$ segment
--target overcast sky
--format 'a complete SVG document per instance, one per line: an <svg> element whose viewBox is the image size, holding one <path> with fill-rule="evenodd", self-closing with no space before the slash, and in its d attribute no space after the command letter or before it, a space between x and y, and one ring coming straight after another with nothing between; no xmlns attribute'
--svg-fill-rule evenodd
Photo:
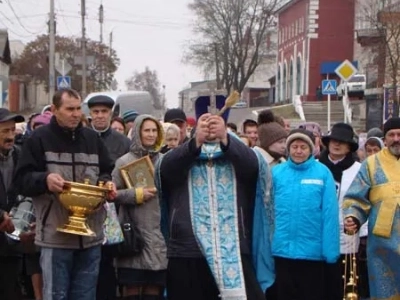
<svg viewBox="0 0 400 300"><path fill-rule="evenodd" d="M142 71L146 65L157 71L161 82L166 86L166 93L169 107L176 107L178 103L178 92L182 89L191 81L203 80L202 76L193 68L182 64L181 60L185 46L192 37L191 28L193 17L187 7L190 0L103 0L105 16L104 29L104 42L108 44L111 30L113 33L113 46L121 60L121 64L116 74L116 78L121 89L125 89L124 81L136 70ZM26 43L34 39L36 35L46 33L50 0L4 0L0 4L0 27L8 27L10 39L21 40ZM62 35L81 36L80 7L81 0L55 0L55 5L57 16L57 32ZM86 26L88 37L95 40L100 40L100 26L98 20L98 11L101 0L86 0L87 14Z"/></svg>

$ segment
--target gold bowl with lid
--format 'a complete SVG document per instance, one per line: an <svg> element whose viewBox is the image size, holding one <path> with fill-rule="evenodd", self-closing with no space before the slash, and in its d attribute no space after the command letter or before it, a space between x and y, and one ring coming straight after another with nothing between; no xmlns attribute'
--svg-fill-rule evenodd
<svg viewBox="0 0 400 300"><path fill-rule="evenodd" d="M84 236L90 236L95 237L96 235L94 231L90 229L87 223L87 216L94 212L97 209L104 203L108 194L113 188L111 183L104 187L104 182L99 182L98 186L94 185L91 185L87 178L84 183L70 182L66 182L62 191L59 196L59 199L62 204L70 213L67 223L57 228L57 231L72 234Z"/></svg>

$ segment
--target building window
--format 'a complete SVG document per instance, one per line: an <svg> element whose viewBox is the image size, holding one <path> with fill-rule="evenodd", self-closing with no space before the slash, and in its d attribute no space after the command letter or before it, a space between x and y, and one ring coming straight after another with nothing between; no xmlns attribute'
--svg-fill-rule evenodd
<svg viewBox="0 0 400 300"><path fill-rule="evenodd" d="M284 63L283 78L282 77L283 85L282 96L281 100L284 101L286 100L287 90L287 64L286 62Z"/></svg>
<svg viewBox="0 0 400 300"><path fill-rule="evenodd" d="M280 100L281 94L280 96L281 88L281 73L280 69L281 69L280 65L278 65L277 75L276 86L275 91L276 89L276 98L278 103Z"/></svg>
<svg viewBox="0 0 400 300"><path fill-rule="evenodd" d="M290 63L289 71L288 82L288 90L287 99L290 99L291 101L292 95L293 78L293 60L291 60Z"/></svg>
<svg viewBox="0 0 400 300"><path fill-rule="evenodd" d="M301 68L301 60L300 56L297 57L296 72L296 95L301 95L301 73L302 75Z"/></svg>

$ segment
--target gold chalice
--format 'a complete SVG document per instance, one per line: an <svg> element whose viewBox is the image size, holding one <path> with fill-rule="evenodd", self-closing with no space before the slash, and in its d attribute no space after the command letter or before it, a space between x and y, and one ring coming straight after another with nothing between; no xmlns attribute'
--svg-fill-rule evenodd
<svg viewBox="0 0 400 300"><path fill-rule="evenodd" d="M68 222L62 226L57 228L57 231L67 233L84 236L96 236L95 232L92 231L87 224L87 216L92 213L104 203L107 195L113 188L111 183L104 187L104 182L99 182L98 186L94 185L90 185L89 180L85 180L84 184L73 182L66 182L64 186L63 192L59 194L59 199L62 204L71 214L68 219Z"/></svg>

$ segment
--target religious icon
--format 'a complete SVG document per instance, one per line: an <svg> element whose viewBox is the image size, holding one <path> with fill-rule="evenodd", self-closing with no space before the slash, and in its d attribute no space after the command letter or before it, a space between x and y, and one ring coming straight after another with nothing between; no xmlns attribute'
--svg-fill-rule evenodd
<svg viewBox="0 0 400 300"><path fill-rule="evenodd" d="M121 174L128 189L129 188L155 188L154 177L154 167L149 156L146 156L134 161L120 168Z"/></svg>

